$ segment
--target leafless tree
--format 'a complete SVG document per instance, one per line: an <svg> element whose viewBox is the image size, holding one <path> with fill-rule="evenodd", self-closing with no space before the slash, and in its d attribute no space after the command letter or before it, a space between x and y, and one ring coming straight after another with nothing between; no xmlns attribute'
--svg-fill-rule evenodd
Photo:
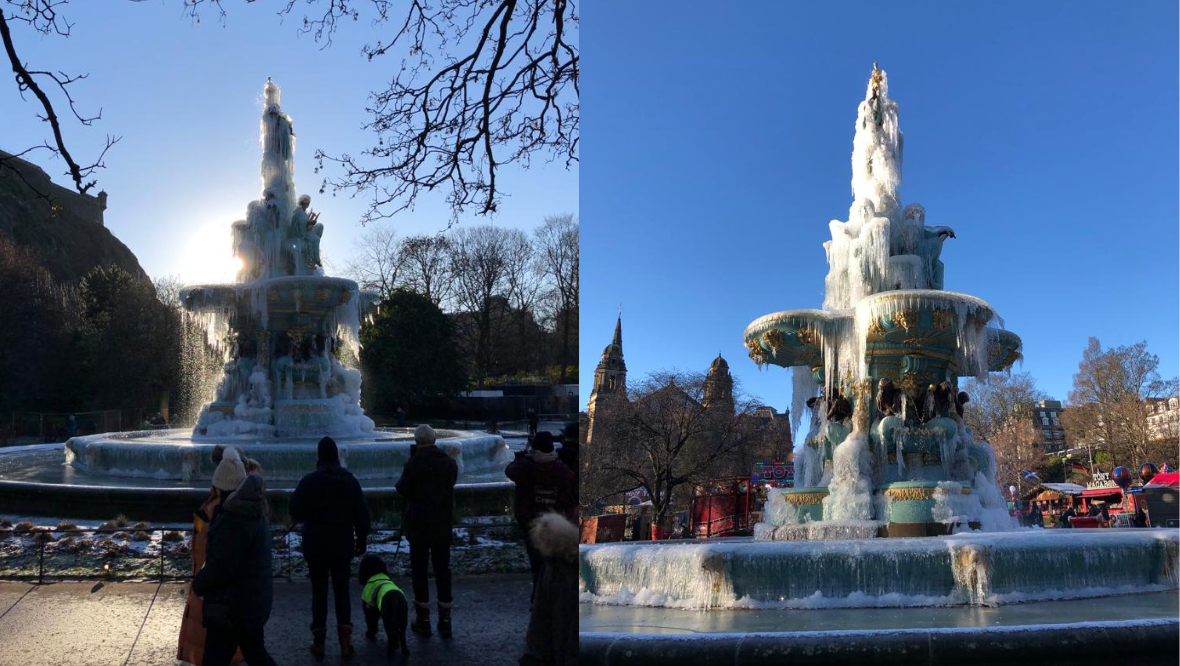
<svg viewBox="0 0 1180 666"><path fill-rule="evenodd" d="M308 7L299 30L329 47L340 22L368 18L375 27L388 29L389 37L364 46L360 52L370 61L391 57L397 62L388 87L371 92L366 127L376 135L376 143L358 154L315 152L321 169L327 162L341 167L342 175L325 178L323 188L372 196L364 221L382 219L413 206L421 193L447 189L454 218L473 205L481 215L495 212L503 193L496 179L504 165L531 166L534 159L564 162L568 167L578 161L579 125L579 51L576 35L579 21L574 1L561 0L408 0L402 13L392 0L287 0L277 9L280 17L292 15L300 4ZM78 111L67 86L84 77L29 69L18 56L8 25L23 22L42 34L69 35L70 25L58 12L69 0L1 0L0 33L21 94L31 92L40 102L55 139L19 153L46 148L63 158L77 190L84 193L96 184L89 178L118 138L109 137L100 156L88 166L82 166L68 151L55 107L40 85L41 81L57 86L77 121L86 126L102 114L89 118ZM199 22L203 9L210 6L222 22L228 17L222 0L181 0L184 13Z"/></svg>
<svg viewBox="0 0 1180 666"><path fill-rule="evenodd" d="M5 0L0 7L0 38L13 73L18 93L22 100L27 100L26 94L31 94L40 108L35 113L36 117L49 125L52 142L46 139L15 154L0 154L0 172L19 178L39 196L49 199L49 194L38 190L26 181L12 161L35 151L47 151L65 162L66 172L79 193L88 193L97 183L92 177L97 169L102 168L104 155L120 138L108 135L103 149L93 162L76 160L68 147L58 109L65 105L76 122L83 126L90 126L101 117L101 109L93 117L80 111L71 92L71 86L89 75L34 69L19 56L11 27L22 24L30 30L43 36L69 37L72 25L60 12L68 0ZM49 94L54 93L57 98L56 103Z"/></svg>
<svg viewBox="0 0 1180 666"><path fill-rule="evenodd" d="M579 50L574 40L578 22L575 5L567 0L411 0L403 18L391 22L389 0L370 0L377 24L391 23L393 37L365 46L362 53L371 61L385 56L400 57L400 64L387 89L373 92L367 110L371 117L365 127L376 134L377 142L357 155L316 152L321 166L332 162L343 168L343 175L324 181L332 189L373 195L364 221L384 218L413 206L420 193L449 187L447 199L456 216L473 205L481 215L496 211L501 194L496 175L505 164L529 166L537 156L547 161L563 160L568 167L578 160L579 122ZM353 2L332 0L319 18L305 20L305 27L321 39L330 39L338 19L359 17Z"/></svg>
<svg viewBox="0 0 1180 666"><path fill-rule="evenodd" d="M490 375L493 363L492 343L495 336L494 325L500 318L494 317L497 298L502 301L507 288L507 251L508 235L504 229L488 225L458 228L453 234L450 245L450 257L456 304L459 310L468 314L473 323L474 353L476 377L481 380Z"/></svg>
<svg viewBox="0 0 1180 666"><path fill-rule="evenodd" d="M589 507L633 489L644 488L653 505L653 524L665 525L674 495L684 496L684 489L728 473L724 463L743 442L743 432L754 406L739 395L734 411L707 408L704 404L705 377L704 373L658 372L628 387L630 401L614 403L610 411L596 415L593 440L580 451L586 461L580 485L583 506Z"/></svg>
<svg viewBox="0 0 1180 666"><path fill-rule="evenodd" d="M1046 452L1037 445L1038 435L1034 420L1034 403L1047 398L1046 394L1037 387L1034 378L1028 373L994 373L984 382L968 378L961 387L971 397L964 411L964 420L976 440L988 441L996 454L997 480L1004 489L1010 484L1022 488L1029 485L1022 475L1023 470L1036 470L1044 465Z"/></svg>
<svg viewBox="0 0 1180 666"><path fill-rule="evenodd" d="M575 39L579 21L573 1L560 0L408 0L405 11L394 14L398 6L390 0L305 0L309 13L304 15L301 31L330 46L339 22L369 18L374 26L389 27L390 37L364 46L361 53L370 61L386 57L398 61L388 88L371 93L366 127L376 135L376 143L356 155L315 152L321 169L327 162L343 168L341 176L325 178L325 188L372 196L364 222L381 219L412 207L420 193L449 188L447 199L456 217L473 205L481 215L496 212L502 192L496 178L502 166L513 164L529 167L534 159L565 161L566 167L578 161L579 123L579 50ZM212 5L224 21L225 15L221 0L183 0L188 13L197 18L201 6ZM292 14L299 0L289 0L278 10L281 16Z"/></svg>
<svg viewBox="0 0 1180 666"><path fill-rule="evenodd" d="M1153 441L1148 424L1148 399L1174 395L1177 389L1177 379L1163 380L1159 374L1159 357L1148 352L1146 342L1103 349L1098 339L1091 337L1085 350L1069 396L1070 405L1063 413L1062 421L1068 439L1089 444L1108 452L1114 465L1134 466L1160 457L1162 453ZM1175 455L1173 446L1169 456Z"/></svg>
<svg viewBox="0 0 1180 666"><path fill-rule="evenodd" d="M559 355L560 373L559 383L567 382L567 367L573 364L571 358L571 339L577 334L579 299L579 227L576 217L571 214L546 216L544 224L535 231L535 242L542 265L552 287L551 294L554 307L553 320L560 331L561 343Z"/></svg>
<svg viewBox="0 0 1180 666"><path fill-rule="evenodd" d="M1024 419L1033 424L1034 403L1047 398L1046 394L1037 387L1035 380L1029 373L993 373L985 383L971 378L966 380L960 388L971 396L964 411L964 420L967 426L972 429L975 439L989 441L1002 430L1009 429L1012 421Z"/></svg>
<svg viewBox="0 0 1180 666"><path fill-rule="evenodd" d="M1012 485L1018 486L1018 493L1037 484L1024 479L1023 472L1027 470L1034 470L1043 465L1045 461L1045 453L1037 444L1037 432L1030 409L1028 414L1020 413L1013 413L993 428L988 441L995 452L997 472L997 482L1002 489Z"/></svg>
<svg viewBox="0 0 1180 666"><path fill-rule="evenodd" d="M382 300L388 298L395 288L403 285L401 274L404 263L402 252L403 244L398 240L395 229L390 226L375 226L369 228L360 235L354 243L355 255L349 262L346 271L363 289L376 292Z"/></svg>
<svg viewBox="0 0 1180 666"><path fill-rule="evenodd" d="M419 235L407 237L402 241L399 254L401 280L406 287L424 296L441 307L447 304L453 293L452 272L450 261L450 240L442 235Z"/></svg>

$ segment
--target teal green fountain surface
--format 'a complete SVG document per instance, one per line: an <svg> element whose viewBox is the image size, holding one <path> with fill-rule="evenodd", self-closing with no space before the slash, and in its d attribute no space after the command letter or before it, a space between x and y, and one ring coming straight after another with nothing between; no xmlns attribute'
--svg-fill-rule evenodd
<svg viewBox="0 0 1180 666"><path fill-rule="evenodd" d="M883 630L902 629L974 628L1091 622L1099 619L1108 621L1174 619L1180 615L1180 598L1173 592L1127 594L1104 598L1021 603L992 607L966 606L948 607L888 608L768 609L721 613L713 613L656 607L611 606L580 604L579 627L582 632L602 632L693 635L698 634L769 632L815 632L861 630L868 628Z"/></svg>
<svg viewBox="0 0 1180 666"><path fill-rule="evenodd" d="M1180 555L1180 531L1157 529L1046 530L1030 528L1000 533L970 533L928 538L768 542L740 540L631 544L583 545L580 552L580 593L584 603L698 609L964 606L993 606L1014 603L1176 589Z"/></svg>

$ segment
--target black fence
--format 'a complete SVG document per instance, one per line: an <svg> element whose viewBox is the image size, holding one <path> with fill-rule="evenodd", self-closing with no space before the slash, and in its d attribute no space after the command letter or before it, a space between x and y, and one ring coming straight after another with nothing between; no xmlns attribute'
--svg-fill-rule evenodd
<svg viewBox="0 0 1180 666"><path fill-rule="evenodd" d="M54 581L99 579L108 580L178 581L192 579L192 527L177 529L139 524L125 527L76 528L20 527L0 528L0 580L32 581L41 584ZM304 572L306 565L298 551L299 530L282 527L272 529L272 569L274 577L290 579ZM461 524L452 528L471 545L476 545L481 535L493 537L499 542L518 544L523 552L522 536L514 523L501 521L487 524ZM368 536L369 545L397 543L393 553L376 552L388 561L401 559L404 567L408 567L408 549L401 545L401 531L397 529L375 529ZM462 547L466 543L456 538L453 547Z"/></svg>

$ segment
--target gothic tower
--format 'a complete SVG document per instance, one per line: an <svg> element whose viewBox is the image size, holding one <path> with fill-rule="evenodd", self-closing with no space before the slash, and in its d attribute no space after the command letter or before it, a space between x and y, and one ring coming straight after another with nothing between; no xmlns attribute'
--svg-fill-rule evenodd
<svg viewBox="0 0 1180 666"><path fill-rule="evenodd" d="M594 375L594 383L587 411L588 420L587 433L587 443L592 443L596 416L601 417L605 416L612 402L626 399L626 368L623 355L621 329L621 314L617 320L612 342L604 349Z"/></svg>
<svg viewBox="0 0 1180 666"><path fill-rule="evenodd" d="M728 364L719 352L716 359L711 363L703 388L703 403L708 409L716 408L720 409L728 416L732 415L734 410L733 387L733 379L730 373Z"/></svg>

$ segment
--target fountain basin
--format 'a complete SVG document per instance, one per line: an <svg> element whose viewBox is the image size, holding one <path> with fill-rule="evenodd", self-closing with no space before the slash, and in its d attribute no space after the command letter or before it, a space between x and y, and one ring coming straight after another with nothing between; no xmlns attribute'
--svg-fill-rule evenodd
<svg viewBox="0 0 1180 666"><path fill-rule="evenodd" d="M919 539L866 539L842 541L747 541L582 545L580 551L580 591L585 602L692 609L950 606L992 606L1009 603L1176 589L1180 552L1180 531L1159 529L1029 530L960 534Z"/></svg>
<svg viewBox="0 0 1180 666"><path fill-rule="evenodd" d="M71 438L65 445L66 464L91 476L130 477L187 481L209 481L215 469L210 458L214 445L242 447L247 455L260 463L267 480L297 480L316 466L318 438L205 437L194 440L187 428L162 431L143 431L105 434ZM364 438L340 438L337 442L342 464L360 479L396 478L409 457L413 438L412 429L388 429ZM456 461L462 474L501 469L512 459L507 444L497 435L440 430L436 444Z"/></svg>
<svg viewBox="0 0 1180 666"><path fill-rule="evenodd" d="M194 511L208 495L210 481L202 465L197 466L198 475L185 480L168 474L125 476L93 473L65 462L65 444L47 444L0 449L0 506L7 516L42 516L60 519L108 520L122 513L137 521L190 522ZM440 430L444 447L468 447L457 455L466 457L455 490L456 517L504 516L510 514L516 487L503 474L504 465L498 462L482 463L488 453L510 458L512 448L523 446L523 441L511 440L500 455L500 447L487 441L503 439L475 432L466 437L455 437L455 431ZM392 487L401 474L401 463L391 466L402 454L407 455L412 436L406 431L379 431L372 442L339 440L338 446L344 459L357 476L374 520L393 525L399 524L403 500ZM307 461L308 466L273 475L267 464L282 470L282 461L264 453L276 444L260 445L240 438L221 442L233 446L242 446L249 456L272 462L262 462L273 520L284 521L290 496L301 477L314 468L315 442L295 442L302 450L282 454ZM157 444L147 447L154 450L166 446L203 451L197 457L207 465L213 441L177 445ZM142 434L160 437L161 431Z"/></svg>

